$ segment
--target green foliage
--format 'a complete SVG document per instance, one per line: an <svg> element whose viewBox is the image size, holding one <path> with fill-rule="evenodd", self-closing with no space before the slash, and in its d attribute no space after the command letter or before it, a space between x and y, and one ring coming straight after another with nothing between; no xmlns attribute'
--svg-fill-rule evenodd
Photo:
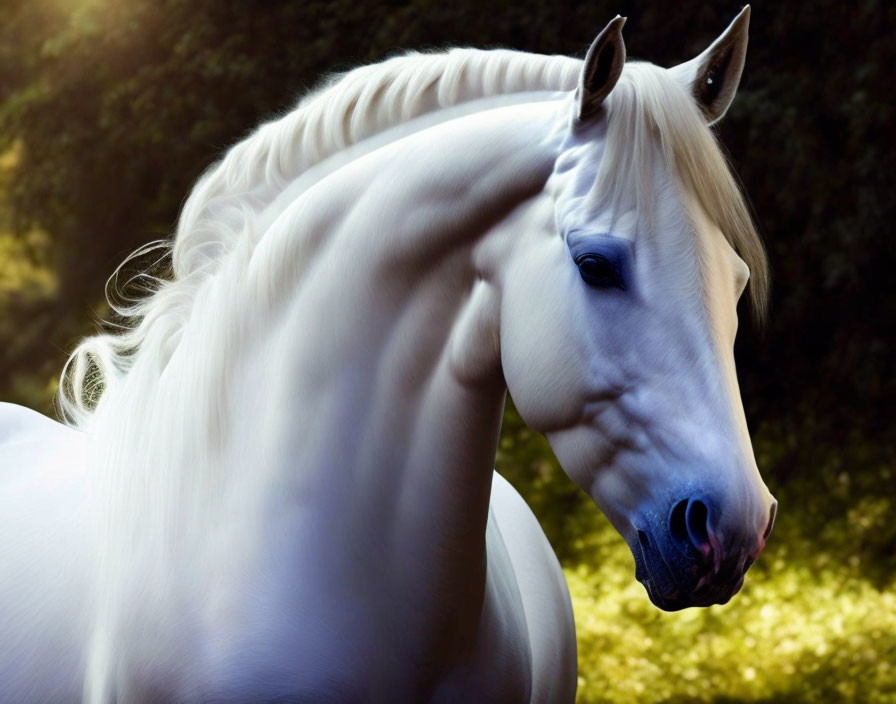
<svg viewBox="0 0 896 704"><path fill-rule="evenodd" d="M826 466L817 466L814 481L798 479L776 489L780 504L779 518L767 550L749 573L743 591L726 605L664 614L653 607L634 577L633 557L622 539L586 496L571 485L550 455L544 439L526 429L512 405L507 410L498 458L498 469L513 481L535 511L562 560L576 615L580 671L578 702L600 704L712 702L794 702L896 702L896 584L892 492L880 493L880 487L891 483L896 461L878 466L880 452L856 449L851 473L843 472L837 457L825 446ZM760 463L778 461L801 442L796 438L782 438L766 430L754 440Z"/></svg>
<svg viewBox="0 0 896 704"><path fill-rule="evenodd" d="M24 311L45 311L56 295L57 277L51 262L52 239L47 232L38 227L24 225L15 202L10 196L11 188L21 170L25 154L24 146L21 140L14 140L0 154L0 338L4 343L3 352L7 360L29 355L34 339L51 324L51 319L45 315L22 320L18 314ZM37 405L55 391L55 373L45 368L24 368L11 365L7 368L6 379L12 396ZM27 332L34 332L35 338L30 337Z"/></svg>
<svg viewBox="0 0 896 704"><path fill-rule="evenodd" d="M793 556L782 558L781 535L763 557L766 568L751 571L743 591L727 605L665 614L653 609L634 580L631 555L616 535L608 535L613 529L606 524L596 526L594 558L601 560L596 570L584 562L566 571L576 614L579 649L581 702L767 702L893 702L896 695L896 594L891 590L879 591L846 565L832 565L820 570Z"/></svg>

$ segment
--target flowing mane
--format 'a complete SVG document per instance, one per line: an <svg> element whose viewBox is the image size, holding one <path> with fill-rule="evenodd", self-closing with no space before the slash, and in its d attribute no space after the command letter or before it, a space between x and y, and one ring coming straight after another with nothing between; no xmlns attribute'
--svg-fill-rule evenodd
<svg viewBox="0 0 896 704"><path fill-rule="evenodd" d="M488 97L574 89L582 61L564 56L545 56L505 50L456 49L440 54L408 54L352 70L302 99L292 112L259 128L202 176L186 202L173 241L156 243L135 253L134 257L159 248L171 256L171 280L140 274L141 281L149 281L149 295L140 300L109 304L126 323L118 332L87 337L71 355L62 376L58 405L65 420L76 427L87 423L104 390L126 376L136 350L148 346L157 349L162 365L175 347L197 290L235 249L248 256L264 232L257 224L263 210L296 178L335 154L415 118ZM695 196L751 270L750 295L754 311L761 314L767 297L768 271L764 250L741 192L712 133L686 91L664 70L646 63L629 62L608 101L606 151L595 187L603 200L618 205L627 199L641 212L649 210L649 143L658 141L666 163L673 168L683 187Z"/></svg>
<svg viewBox="0 0 896 704"><path fill-rule="evenodd" d="M320 89L305 96L289 114L263 125L233 148L200 178L183 207L173 241L157 242L136 251L128 260L161 249L161 260L171 257L171 280L160 279L147 272L138 276L148 287L150 295L141 300L118 303L109 296L111 309L126 322L117 333L94 335L82 341L69 358L63 371L57 403L64 421L75 427L86 425L104 390L126 376L134 352L145 344L149 333L166 351L173 348L197 290L233 247L257 239L256 218L285 186L308 169L348 147L421 116L487 97L541 91L566 91L574 89L582 61L564 56L547 56L508 50L453 49L439 54L410 53L335 76ZM121 266L109 280L114 283Z"/></svg>
<svg viewBox="0 0 896 704"><path fill-rule="evenodd" d="M252 136L234 146L225 157L202 177L187 200L181 217L174 246L174 272L177 277L187 276L205 257L203 249L211 245L230 246L228 239L245 234L242 228L233 229L222 223L221 210L228 211L227 199L238 210L263 208L290 182L311 167L349 147L420 116L487 97L537 91L566 91L574 88L582 62L565 56L546 56L506 50L455 49L444 53L402 55L377 64L360 67L332 80L328 85L304 98L292 112L259 128Z"/></svg>

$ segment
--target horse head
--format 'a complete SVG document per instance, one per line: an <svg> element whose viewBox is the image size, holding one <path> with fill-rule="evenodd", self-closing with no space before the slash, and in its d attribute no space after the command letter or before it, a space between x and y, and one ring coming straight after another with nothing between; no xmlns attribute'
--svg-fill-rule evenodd
<svg viewBox="0 0 896 704"><path fill-rule="evenodd" d="M708 126L723 115L734 96L744 62L750 8L746 8L720 37L698 58L671 69L625 61L621 16L611 21L589 49L570 108L568 132L546 189L551 206L539 209L504 271L500 332L502 366L509 391L524 420L547 437L566 473L590 495L626 540L635 558L636 574L657 606L668 610L726 602L742 586L745 571L762 550L773 523L776 504L757 471L738 386L733 351L739 298L750 282L752 303L762 308L768 267L748 210Z"/></svg>

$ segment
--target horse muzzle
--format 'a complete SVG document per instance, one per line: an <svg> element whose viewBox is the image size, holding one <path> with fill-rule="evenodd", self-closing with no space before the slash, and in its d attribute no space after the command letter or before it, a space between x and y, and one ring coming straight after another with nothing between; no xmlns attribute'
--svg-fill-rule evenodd
<svg viewBox="0 0 896 704"><path fill-rule="evenodd" d="M772 500L767 523L762 532L714 528L715 503L703 498L682 499L673 504L666 518L659 520L653 514L646 514L636 523L636 538L630 542L636 565L636 577L645 587L652 602L663 610L674 611L693 606L707 606L727 603L743 586L745 573L762 551L773 526L777 503Z"/></svg>

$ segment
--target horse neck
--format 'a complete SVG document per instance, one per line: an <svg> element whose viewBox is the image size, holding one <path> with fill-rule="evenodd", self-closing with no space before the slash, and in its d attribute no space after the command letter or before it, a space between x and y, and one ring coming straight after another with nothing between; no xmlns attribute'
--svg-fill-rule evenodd
<svg viewBox="0 0 896 704"><path fill-rule="evenodd" d="M211 524L219 526L217 542L256 546L243 554L231 549L227 560L315 566L290 577L298 601L303 589L336 594L349 585L381 580L396 603L413 603L423 629L457 628L432 620L432 613L452 615L444 603L476 604L484 585L484 541L492 470L505 393L497 340L500 258L513 241L514 224L542 198L559 142L557 104L514 106L442 124L407 137L348 164L305 191L274 222L255 249L233 257L200 292L176 350L160 376L151 357L138 359L120 395L106 403L100 423L111 446L103 460L113 513L106 552L132 551L136 539L159 565L206 549ZM442 588L419 590L420 579ZM477 626L472 611L465 628ZM258 564L239 568L253 574Z"/></svg>
<svg viewBox="0 0 896 704"><path fill-rule="evenodd" d="M314 498L308 504L335 508L362 532L388 515L400 540L432 542L427 528L444 530L454 519L459 538L483 537L490 481L505 392L496 340L500 296L494 276L497 242L506 243L511 214L526 209L541 191L552 169L556 139L541 139L555 125L557 105L547 103L537 108L510 107L457 120L408 136L346 165L308 189L281 214L259 244L246 279L249 289L265 291L261 305L273 319L257 365L241 374L257 388L268 389L265 426L280 428L275 454L289 461L274 472L290 474L296 493ZM291 295L279 296L277 280Z"/></svg>

